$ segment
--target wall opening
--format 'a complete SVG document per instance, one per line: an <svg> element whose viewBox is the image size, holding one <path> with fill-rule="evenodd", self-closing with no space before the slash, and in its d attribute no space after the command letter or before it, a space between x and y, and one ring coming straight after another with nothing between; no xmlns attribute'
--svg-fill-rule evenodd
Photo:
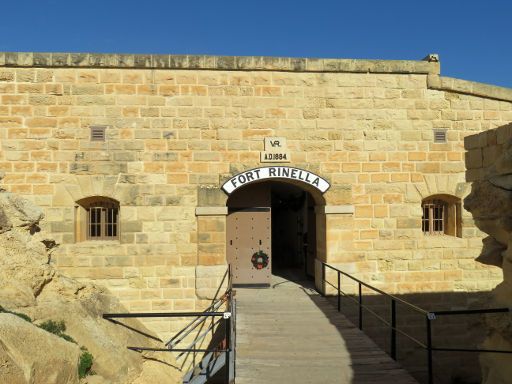
<svg viewBox="0 0 512 384"><path fill-rule="evenodd" d="M442 194L429 196L422 201L422 230L425 235L447 235L459 237L462 237L462 222L461 213L462 209L460 199L454 196Z"/></svg>
<svg viewBox="0 0 512 384"><path fill-rule="evenodd" d="M232 193L227 202L228 209L227 226L227 258L233 269L234 285L269 286L273 275L279 275L289 277L314 279L315 274L315 259L319 258L319 250L325 249L325 234L319 234L317 222L324 217L316 213L315 207L324 205L324 199L318 191L309 189L300 183L284 180L255 182Z"/></svg>
<svg viewBox="0 0 512 384"><path fill-rule="evenodd" d="M281 183L274 183L271 187L271 214L272 236L272 253L273 257L272 274L279 274L282 270L290 269L304 271L305 276L314 277L314 260L316 256L315 238L316 232L316 223L314 211L314 200L309 193L293 185Z"/></svg>
<svg viewBox="0 0 512 384"><path fill-rule="evenodd" d="M75 211L75 240L78 242L82 241L101 240L119 240L119 214L120 206L118 201L104 196L94 196L82 199L76 202Z"/></svg>

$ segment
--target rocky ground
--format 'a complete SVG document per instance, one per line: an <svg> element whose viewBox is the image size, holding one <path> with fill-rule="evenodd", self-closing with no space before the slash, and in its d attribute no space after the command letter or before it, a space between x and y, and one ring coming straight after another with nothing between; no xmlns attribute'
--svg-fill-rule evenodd
<svg viewBox="0 0 512 384"><path fill-rule="evenodd" d="M141 354L126 349L127 345L163 347L161 343L103 319L101 314L111 312L127 312L112 295L102 288L89 283L82 283L62 275L51 265L51 252L58 245L41 231L38 224L44 217L42 210L29 201L9 192L0 190L0 306L4 308L0 312L0 378L2 383L16 384L21 383L42 384L87 383L91 384L116 383L142 384L149 383L178 383L182 376L169 353L151 353ZM39 327L49 320L65 323L65 333L76 342L68 341ZM78 367L84 348L93 356L92 374L79 379ZM138 320L124 322L151 335ZM29 315L30 322L13 313Z"/></svg>

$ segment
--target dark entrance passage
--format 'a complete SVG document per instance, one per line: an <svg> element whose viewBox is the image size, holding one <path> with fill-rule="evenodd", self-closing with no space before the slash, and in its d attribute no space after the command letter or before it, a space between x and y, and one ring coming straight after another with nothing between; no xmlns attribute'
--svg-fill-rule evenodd
<svg viewBox="0 0 512 384"><path fill-rule="evenodd" d="M294 185L275 182L271 186L272 251L273 259L272 270L273 274L279 274L285 270L293 269L303 271L304 275L314 277L314 263L316 247L316 223L314 211L314 201L309 193Z"/></svg>
<svg viewBox="0 0 512 384"><path fill-rule="evenodd" d="M233 283L240 286L269 286L271 282L271 274L288 275L290 271L302 278L307 276L313 278L317 248L317 237L315 207L315 201L312 195L297 185L288 182L268 181L245 186L231 195L228 200L227 233L227 260L232 265Z"/></svg>

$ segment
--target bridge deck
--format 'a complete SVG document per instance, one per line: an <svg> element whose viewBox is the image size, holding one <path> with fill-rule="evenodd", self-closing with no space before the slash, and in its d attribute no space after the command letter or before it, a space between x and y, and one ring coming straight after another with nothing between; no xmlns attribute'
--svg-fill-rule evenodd
<svg viewBox="0 0 512 384"><path fill-rule="evenodd" d="M305 383L342 383L361 384L365 383L394 384L418 384L411 376L341 314L324 298L313 289L273 275L273 285L267 289L236 288L237 306L237 345L236 384Z"/></svg>

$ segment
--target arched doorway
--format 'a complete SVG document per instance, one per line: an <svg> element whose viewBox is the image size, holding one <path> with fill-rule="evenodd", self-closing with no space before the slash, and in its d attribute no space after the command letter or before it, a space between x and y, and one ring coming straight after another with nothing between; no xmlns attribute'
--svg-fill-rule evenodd
<svg viewBox="0 0 512 384"><path fill-rule="evenodd" d="M316 207L326 205L321 193L304 182L285 179L273 179L250 183L234 191L229 197L227 203L228 210L226 234L227 246L227 258L232 267L233 283L240 286L270 286L272 274L284 275L291 274L313 279L315 275L315 260L320 252L325 249L325 229L323 212L317 213Z"/></svg>

